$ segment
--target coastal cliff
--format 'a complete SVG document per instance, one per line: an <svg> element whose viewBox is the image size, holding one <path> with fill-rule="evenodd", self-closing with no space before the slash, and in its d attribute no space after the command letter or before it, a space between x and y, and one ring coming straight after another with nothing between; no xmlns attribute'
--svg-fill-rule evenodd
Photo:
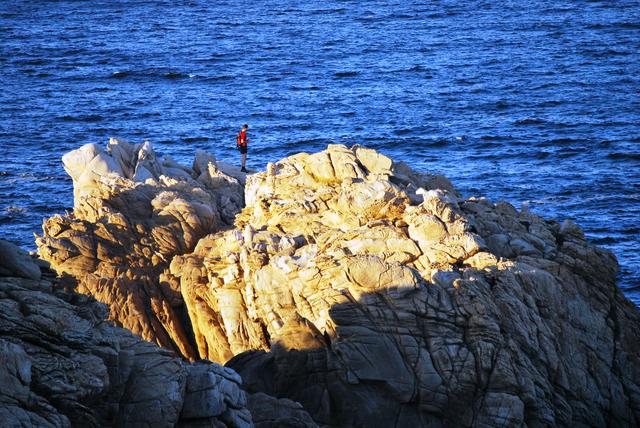
<svg viewBox="0 0 640 428"><path fill-rule="evenodd" d="M149 144L134 146L113 139L105 151L92 144L64 156L65 167L74 180L74 212L46 220L37 242L40 256L80 293L89 294L109 306L109 318L138 335L191 360L208 359L229 366L242 375L243 387L252 394L264 393L300 402L319 425L384 427L497 426L635 426L640 424L640 341L635 333L640 327L640 314L615 285L617 263L613 254L588 243L579 227L569 221L559 224L501 202L461 197L446 178L418 172L368 148L333 145L316 154L299 153L267 166L266 171L247 176L200 151L190 169L165 158L158 160Z"/></svg>

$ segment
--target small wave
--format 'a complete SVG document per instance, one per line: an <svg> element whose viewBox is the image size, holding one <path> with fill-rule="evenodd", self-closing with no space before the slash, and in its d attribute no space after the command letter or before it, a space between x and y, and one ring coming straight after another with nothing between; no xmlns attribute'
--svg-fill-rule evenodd
<svg viewBox="0 0 640 428"><path fill-rule="evenodd" d="M95 114L93 115L84 115L78 116L64 115L57 118L60 120L66 122L98 122L104 120L104 117L100 115Z"/></svg>
<svg viewBox="0 0 640 428"><path fill-rule="evenodd" d="M535 125L542 124L546 123L546 121L540 118L530 117L532 118L527 118L516 120L515 123L517 125Z"/></svg>
<svg viewBox="0 0 640 428"><path fill-rule="evenodd" d="M610 237L604 237L602 238L593 238L592 237L591 242L597 245L601 245L614 244L619 242L619 239L614 238Z"/></svg>
<svg viewBox="0 0 640 428"><path fill-rule="evenodd" d="M587 29L591 29L596 30L609 28L611 24L594 23L595 24L588 24L584 27Z"/></svg>
<svg viewBox="0 0 640 428"><path fill-rule="evenodd" d="M379 21L383 19L384 18L376 16L374 13L365 13L364 16L358 17L355 18L355 21L367 23L370 23L374 21Z"/></svg>
<svg viewBox="0 0 640 428"><path fill-rule="evenodd" d="M6 213L10 215L21 214L23 214L27 212L27 209L25 208L12 205L10 206L8 206L5 210Z"/></svg>
<svg viewBox="0 0 640 428"><path fill-rule="evenodd" d="M468 85L473 85L477 83L474 80L466 78L459 78L454 80L454 82L458 84L467 86Z"/></svg>
<svg viewBox="0 0 640 428"><path fill-rule="evenodd" d="M586 25L586 29L596 29L594 30L603 29L615 28L628 29L640 29L640 23L636 22L624 21L622 22L613 22L604 24L602 23L598 23Z"/></svg>
<svg viewBox="0 0 640 428"><path fill-rule="evenodd" d="M640 285L631 285L629 286L621 285L621 289L622 287L625 292L640 290ZM635 302L637 307L639 304L640 306L640 299L639 299ZM620 272L626 274L628 274L627 275L631 273L631 271L626 271L624 272Z"/></svg>
<svg viewBox="0 0 640 428"><path fill-rule="evenodd" d="M555 138L557 139L546 140L539 143L538 145L542 147L568 146L569 145L579 143L583 141L575 139L569 138Z"/></svg>
<svg viewBox="0 0 640 428"><path fill-rule="evenodd" d="M550 107L559 106L566 103L564 101L554 100L549 100L547 101L541 102L541 103L537 105L540 107Z"/></svg>
<svg viewBox="0 0 640 428"><path fill-rule="evenodd" d="M181 140L185 143L190 143L207 142L211 140L209 137L205 137L204 136L200 137L186 137Z"/></svg>
<svg viewBox="0 0 640 428"><path fill-rule="evenodd" d="M396 13L389 15L389 17L387 18L394 19L401 19L399 20L406 19L414 19L417 17L414 15L407 14L401 13Z"/></svg>
<svg viewBox="0 0 640 428"><path fill-rule="evenodd" d="M640 153L625 153L615 152L607 155L608 160L609 159L622 160L640 160Z"/></svg>
<svg viewBox="0 0 640 428"><path fill-rule="evenodd" d="M129 76L130 74L131 76L131 72L127 71L116 71L111 74L111 77L116 78L124 78Z"/></svg>
<svg viewBox="0 0 640 428"><path fill-rule="evenodd" d="M292 85L291 90L298 91L316 91L320 90L320 87L316 86L293 86Z"/></svg>
<svg viewBox="0 0 640 428"><path fill-rule="evenodd" d="M47 61L41 58L33 58L35 59L31 59L19 60L14 63L17 65L21 65L38 66L47 64Z"/></svg>
<svg viewBox="0 0 640 428"><path fill-rule="evenodd" d="M235 77L231 75L218 75L216 76L208 77L204 80L209 81L215 81L213 82L220 81L224 81L231 80L235 79Z"/></svg>
<svg viewBox="0 0 640 428"><path fill-rule="evenodd" d="M398 129L393 131L394 134L400 136L410 134L414 132L414 130L412 129Z"/></svg>
<svg viewBox="0 0 640 428"><path fill-rule="evenodd" d="M336 78L347 78L354 77L358 76L359 73L355 71L346 71L342 72L338 72L334 73L333 77Z"/></svg>
<svg viewBox="0 0 640 428"><path fill-rule="evenodd" d="M619 28L632 29L640 29L640 22L636 22L626 21L628 22L623 22L613 23L612 25Z"/></svg>
<svg viewBox="0 0 640 428"><path fill-rule="evenodd" d="M608 49L603 50L588 50L584 52L586 54L594 58L607 58L615 56L627 56L632 55L631 51L622 50Z"/></svg>
<svg viewBox="0 0 640 428"><path fill-rule="evenodd" d="M481 135L483 136L479 136L480 140L499 141L510 141L514 139L515 138L509 135Z"/></svg>
<svg viewBox="0 0 640 428"><path fill-rule="evenodd" d="M333 39L324 41L322 45L325 47L337 46L338 45L345 43L345 39L341 38L337 38Z"/></svg>
<svg viewBox="0 0 640 428"><path fill-rule="evenodd" d="M419 64L417 64L415 65L407 70L407 71L412 72L423 72L430 71L430 69Z"/></svg>
<svg viewBox="0 0 640 428"><path fill-rule="evenodd" d="M327 15L333 13L343 13L347 11L347 9L345 8L338 8L332 9L334 8L330 8L328 9L318 9L311 11L312 16L313 15Z"/></svg>
<svg viewBox="0 0 640 428"><path fill-rule="evenodd" d="M564 148L560 150L559 149L557 156L564 159L565 158L569 158L584 153L584 149L572 148Z"/></svg>
<svg viewBox="0 0 640 428"><path fill-rule="evenodd" d="M15 218L2 212L0 212L0 225L9 224L15 223L16 222ZM4 239L8 239L10 237L6 236L5 235Z"/></svg>
<svg viewBox="0 0 640 428"><path fill-rule="evenodd" d="M189 74L185 74L178 72L168 72L163 74L163 76L168 79L177 79L186 78L190 76Z"/></svg>
<svg viewBox="0 0 640 428"><path fill-rule="evenodd" d="M173 70L161 69L153 69L136 71L128 70L116 71L111 73L111 78L119 79L134 78L160 78L170 80L175 80L191 78L195 77L196 75Z"/></svg>
<svg viewBox="0 0 640 428"><path fill-rule="evenodd" d="M501 146L501 144L497 142L493 141L484 141L478 143L474 145L474 149L492 149L498 147L496 146Z"/></svg>
<svg viewBox="0 0 640 428"><path fill-rule="evenodd" d="M277 100L279 99L271 94L262 94L257 97L257 98L262 101L272 102Z"/></svg>
<svg viewBox="0 0 640 428"><path fill-rule="evenodd" d="M445 139L440 139L436 140L428 145L431 147L444 147L450 144L450 141L449 141Z"/></svg>

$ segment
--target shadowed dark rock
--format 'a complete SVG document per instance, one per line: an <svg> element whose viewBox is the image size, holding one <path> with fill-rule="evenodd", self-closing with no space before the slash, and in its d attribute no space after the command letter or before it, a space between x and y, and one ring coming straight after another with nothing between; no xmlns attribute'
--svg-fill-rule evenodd
<svg viewBox="0 0 640 428"><path fill-rule="evenodd" d="M218 426L251 427L251 416L246 407L245 393L240 389L240 377L231 370L214 364L188 364L167 351L105 321L106 307L85 296L58 290L51 277L39 281L12 277L0 277L0 419L5 427L32 426L139 426L168 427L191 421L195 423L216 422Z"/></svg>
<svg viewBox="0 0 640 428"><path fill-rule="evenodd" d="M14 276L37 280L41 279L41 273L39 267L28 254L10 242L0 239L0 275L7 276Z"/></svg>

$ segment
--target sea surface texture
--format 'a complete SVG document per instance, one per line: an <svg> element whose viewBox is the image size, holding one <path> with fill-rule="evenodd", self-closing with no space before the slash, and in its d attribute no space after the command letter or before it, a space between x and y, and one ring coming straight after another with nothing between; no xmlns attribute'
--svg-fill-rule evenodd
<svg viewBox="0 0 640 428"><path fill-rule="evenodd" d="M202 1L2 1L0 13L0 236L34 250L33 232L39 230L43 218L72 208L72 184L62 167L60 156L84 143L106 144L111 135L132 142L151 141L159 152L189 164L196 149L210 150L220 159L239 163L234 136L244 122L250 125L249 167L256 169L295 152L322 150L328 143L363 144L424 170L446 174L466 196L485 196L493 200L502 199L546 217L578 222L592 242L614 251L620 263L619 286L640 306L640 1L395 1L264 1L260 2Z"/></svg>

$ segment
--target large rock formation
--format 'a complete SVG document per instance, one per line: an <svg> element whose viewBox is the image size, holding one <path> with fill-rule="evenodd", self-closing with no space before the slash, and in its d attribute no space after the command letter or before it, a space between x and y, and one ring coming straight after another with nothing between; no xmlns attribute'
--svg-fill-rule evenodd
<svg viewBox="0 0 640 428"><path fill-rule="evenodd" d="M145 294L140 297L146 307L158 308L153 295L163 289L171 308L180 307L185 346L177 347L183 354L227 363L242 375L246 389L300 401L319 423L335 426L399 427L482 426L632 426L640 424L640 342L634 333L640 326L640 316L615 285L617 265L612 254L589 244L576 224L551 222L502 202L460 198L446 178L418 173L370 149L333 145L321 153L295 155L268 166L267 171L248 177L244 191L246 206L235 219L235 226L200 238L191 253L186 245L153 261L156 250L144 254L142 247L121 247L105 233L97 234L82 206L109 207L109 216L128 211L127 205L111 203L111 182L102 180L76 204L75 216L46 222L39 252L58 270L68 272L85 284L81 291L93 293L115 277L109 269L96 274L96 266L116 257L152 260ZM86 226L82 232L106 241L112 252L97 261L77 234L68 231L80 224ZM66 270L67 254L83 254L86 260ZM154 238L130 225L118 233ZM162 326L175 322L175 312L163 312ZM133 195L145 188L122 179ZM185 188L192 184L188 177L171 185ZM127 301L115 303L121 308L131 307ZM90 199L98 191L108 196ZM117 319L127 311L111 313Z"/></svg>
<svg viewBox="0 0 640 428"><path fill-rule="evenodd" d="M72 214L50 218L43 224L44 236L37 239L41 257L52 262L59 274L68 274L77 280L79 292L93 295L98 300L109 305L111 319L144 338L192 359L198 358L192 347L189 325L178 285L164 274L173 256L191 251L202 236L230 225L243 204L242 180L245 175L227 165L217 163L214 157L198 151L192 168L183 167L167 157L158 160L149 143L134 146L112 138L104 152L96 144L88 144L63 156L63 162L74 183L74 210ZM236 176L223 173L220 166Z"/></svg>
<svg viewBox="0 0 640 428"><path fill-rule="evenodd" d="M33 279L29 273L18 276L5 276L6 271L15 272L16 265L30 267L28 272L41 271L33 261L16 251L11 251L11 258L0 258L0 424L4 427L67 427L71 426L168 427L179 426L252 427L251 416L247 407L247 397L240 387L241 379L233 370L211 363L186 363L169 352L105 321L107 308L92 298L63 290L50 272L45 268L43 278ZM291 408L290 402L281 403L270 396L273 407L258 416L264 420L277 413L272 410ZM10 244L0 240L0 247L11 248Z"/></svg>

